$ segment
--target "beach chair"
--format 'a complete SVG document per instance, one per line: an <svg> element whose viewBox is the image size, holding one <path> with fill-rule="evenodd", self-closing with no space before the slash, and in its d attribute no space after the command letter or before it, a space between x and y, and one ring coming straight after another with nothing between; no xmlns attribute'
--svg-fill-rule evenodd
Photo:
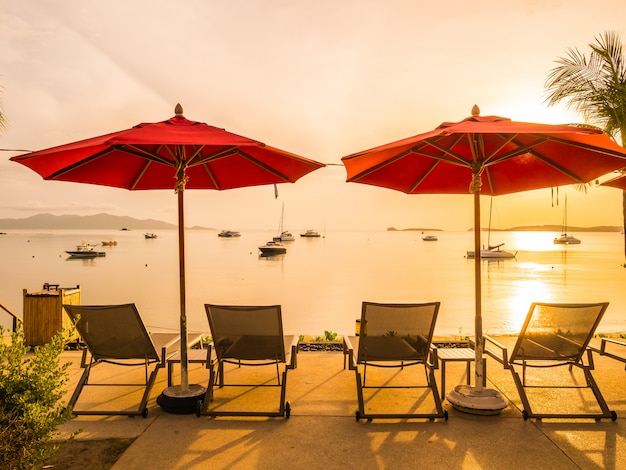
<svg viewBox="0 0 626 470"><path fill-rule="evenodd" d="M434 371L438 366L436 350L431 343L439 308L440 302L409 304L386 304L363 302L361 315L359 336L344 336L344 352L347 356L350 369L355 371L358 402L358 409L355 414L357 422L362 418L370 420L377 418L425 418L432 420L439 418L448 419L448 411L443 409L435 378ZM372 397L385 390L396 392L391 389L430 389L435 408L426 413L411 412L397 413L382 412L376 413L366 411L364 393L365 389ZM376 378L374 385L367 382L367 367L391 368L395 369L394 377ZM425 380L416 374L401 378L399 372L411 366L419 366L410 371L425 367ZM370 388L378 392L374 394L369 393ZM424 397L412 395L421 401Z"/></svg>
<svg viewBox="0 0 626 470"><path fill-rule="evenodd" d="M523 420L531 418L539 420L546 418L591 418L598 420L605 418L616 419L617 414L609 409L591 373L594 368L592 352L589 343L602 317L608 306L608 302L582 304L532 303L514 347L509 353L502 344L487 336L484 337L485 353L503 364L505 368L510 370L523 405ZM552 370L548 373L539 369L565 367L569 368L569 372ZM568 390L576 392L574 396L583 401L579 407L575 399L566 394ZM531 406L529 394L532 394L535 407ZM573 374L574 370L582 371L582 380L579 374ZM547 411L536 411L539 405ZM594 406L589 404L593 397Z"/></svg>
<svg viewBox="0 0 626 470"><path fill-rule="evenodd" d="M87 347L83 351L81 362L82 374L68 404L72 409L73 415L122 415L147 417L148 413L147 403L150 392L155 382L158 370L165 367L167 357L177 349L180 337L178 333L148 333L134 303L121 305L86 306L82 305L63 305ZM136 388L143 389L143 393L136 409L102 409L98 406L88 410L77 409L76 404L80 396L88 387L105 387ZM96 365L104 363L131 368L144 368L145 381L129 383L121 383L109 380L113 377L118 377L116 373L109 374L109 379L89 382L93 375L92 370Z"/></svg>
<svg viewBox="0 0 626 470"><path fill-rule="evenodd" d="M218 416L247 416L290 417L291 408L286 399L287 371L297 367L297 358L298 336L284 336L280 305L264 306L231 306L206 304L205 307L211 331L216 360L206 364L209 369L209 382L205 399L198 403L197 415ZM215 404L216 385L219 390L229 386L231 390L245 389L251 391L265 387L277 387L280 391L280 396L278 410L266 411L243 410L238 406L239 402L235 399L223 401L225 395L221 397L219 404ZM276 368L276 378L268 381L266 377L260 378L251 374L243 376L239 373L241 368L248 366L272 366ZM229 372L224 368L225 364L233 364L238 367L232 371L240 383L226 382ZM236 403L230 410L225 406L228 401Z"/></svg>

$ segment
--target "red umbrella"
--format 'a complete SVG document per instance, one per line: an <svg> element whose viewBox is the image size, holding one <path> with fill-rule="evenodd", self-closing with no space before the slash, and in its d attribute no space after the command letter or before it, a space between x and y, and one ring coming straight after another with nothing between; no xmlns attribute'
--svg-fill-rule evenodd
<svg viewBox="0 0 626 470"><path fill-rule="evenodd" d="M175 116L163 122L139 124L129 129L11 158L35 171L45 179L87 183L122 188L130 190L175 189L178 196L178 222L180 278L181 390L183 395L189 391L187 361L187 334L185 292L184 214L183 194L185 189L214 189L219 190L296 181L307 174L325 165L266 145L258 141L237 135L207 124L186 119L179 103L175 110Z"/></svg>
<svg viewBox="0 0 626 470"><path fill-rule="evenodd" d="M473 396L468 400L463 397L460 407L479 409L499 406L491 400L495 394L483 391L481 287L480 238L480 195L498 195L575 183L584 183L626 165L626 151L598 129L568 125L552 125L517 122L499 116L480 116L478 107L474 106L471 117L455 123L443 123L432 131L341 158L347 170L347 181L389 188L410 194L455 194L474 193L475 306L476 366L475 387L458 390L464 394Z"/></svg>
<svg viewBox="0 0 626 470"><path fill-rule="evenodd" d="M622 171L619 175L604 182L599 185L603 186L607 186L619 189L626 191L626 172Z"/></svg>

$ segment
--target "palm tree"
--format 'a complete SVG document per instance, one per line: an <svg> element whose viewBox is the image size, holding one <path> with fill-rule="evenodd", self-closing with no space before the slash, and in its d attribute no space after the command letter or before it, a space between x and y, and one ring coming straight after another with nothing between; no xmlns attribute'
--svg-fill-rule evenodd
<svg viewBox="0 0 626 470"><path fill-rule="evenodd" d="M626 148L626 60L619 34L613 31L609 31L594 38L596 43L589 44L591 51L588 57L575 48L567 51L566 57L561 57L556 61L559 65L550 71L545 83L547 94L546 103L551 106L564 101L566 106L580 113L587 122L601 128L617 142ZM626 191L623 191L623 223L626 230ZM625 257L626 255L626 236L625 238Z"/></svg>

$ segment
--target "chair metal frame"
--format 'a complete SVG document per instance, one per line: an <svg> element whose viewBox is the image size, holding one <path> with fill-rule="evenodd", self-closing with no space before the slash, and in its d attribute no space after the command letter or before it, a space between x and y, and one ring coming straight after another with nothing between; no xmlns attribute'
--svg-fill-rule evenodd
<svg viewBox="0 0 626 470"><path fill-rule="evenodd" d="M594 367L592 351L589 344L602 317L608 306L608 302L598 303L551 303L533 302L531 306L516 342L510 353L504 345L488 336L484 337L485 353L510 370L523 406L522 415L525 421L530 418L540 420L554 418L578 419L583 418L617 420L617 415L607 405L592 374ZM533 317L540 308L571 309L597 309L596 316L582 341L575 341L568 337L568 332L558 330L549 333L551 339L571 348L569 353L550 348L546 343L532 338L536 332L528 329ZM600 413L542 413L536 411L532 408L526 389L591 389L600 409ZM527 375L534 368L565 367L569 368L570 374L574 367L582 371L585 379L585 385L570 384L560 385L552 384L530 385L527 381ZM524 345L528 344L533 350L526 351Z"/></svg>
<svg viewBox="0 0 626 470"><path fill-rule="evenodd" d="M443 409L442 403L438 390L434 372L438 367L437 348L432 345L432 338L439 309L440 302L405 304L363 302L360 323L360 335L356 337L344 336L344 369L346 356L349 364L349 369L355 371L356 384L358 401L358 409L355 414L357 423L360 419L390 419L399 418L403 419L422 418L433 420L440 418L448 420L448 411ZM392 309L397 310L420 307L432 308L432 318L426 336L420 334L420 340L424 347L424 351L418 351L404 339L391 334L384 336L368 336L368 311L372 308ZM365 410L364 390L369 389L430 389L434 400L436 412L432 413L370 413ZM403 369L407 367L420 365L424 367L426 385L368 385L366 379L368 367ZM385 357L384 353L375 357L368 357L367 343L373 340L381 343L393 341L405 354ZM384 348L377 348L379 352L383 351ZM392 330L395 325L389 325Z"/></svg>
<svg viewBox="0 0 626 470"><path fill-rule="evenodd" d="M291 407L286 398L287 371L297 368L298 336L283 334L281 305L258 306L220 305L204 304L211 331L213 342L210 346L209 356L217 359L206 363L209 370L209 381L204 401L199 401L196 411L197 416L245 416L290 417ZM234 410L223 410L209 409L214 399L216 385L220 389L226 387L248 387L252 389L262 387L280 387L280 392L278 411ZM258 367L276 365L276 383L226 383L225 377L224 364L233 364L238 367L247 366ZM274 322L272 335L268 336L256 334L254 325L247 325L236 331L231 330L218 319L219 313L244 318L249 315L273 315L270 320ZM285 365L281 373L281 364Z"/></svg>
<svg viewBox="0 0 626 470"><path fill-rule="evenodd" d="M116 415L135 416L140 415L146 418L148 414L147 402L157 377L159 369L165 367L167 358L179 341L180 337L178 333L148 333L135 305L131 303L119 305L63 305L87 347L82 352L81 365L83 372L68 403L74 415ZM82 410L74 408L82 392L89 386L96 387L134 387L143 388L143 394L136 409L114 410ZM103 363L126 367L143 367L145 375L143 382L123 383L93 383L89 381L92 368ZM110 339L132 346L134 342L142 351L141 355L118 350L108 345L102 348L96 338L99 334L106 335L105 331L93 333L94 322L97 328L98 316L108 316L107 322L114 327L113 322L121 320L120 311L126 317L124 325L116 330L120 337ZM140 340L142 344L135 343Z"/></svg>

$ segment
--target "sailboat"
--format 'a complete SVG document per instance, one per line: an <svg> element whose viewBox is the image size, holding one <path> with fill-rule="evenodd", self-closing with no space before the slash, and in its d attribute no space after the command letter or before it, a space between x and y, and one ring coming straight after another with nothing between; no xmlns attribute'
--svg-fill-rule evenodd
<svg viewBox="0 0 626 470"><path fill-rule="evenodd" d="M561 237L557 237L553 239L554 244L564 244L568 245L573 244L580 244L581 240L576 238L573 236L567 233L567 195L565 195L564 214Z"/></svg>
<svg viewBox="0 0 626 470"><path fill-rule="evenodd" d="M281 216L279 228L279 234L278 238L283 242L288 241L294 241L295 239L294 235L290 232L285 230L283 225L284 221L284 204L283 202L282 207Z"/></svg>
<svg viewBox="0 0 626 470"><path fill-rule="evenodd" d="M491 198L490 205L489 221L488 234L488 239L487 248L480 249L480 255L481 259L508 259L516 257L517 252L514 253L501 249L504 245L504 243L491 246L490 241L491 226L493 203L493 198ZM467 258L472 260L475 256L474 251L467 251Z"/></svg>

